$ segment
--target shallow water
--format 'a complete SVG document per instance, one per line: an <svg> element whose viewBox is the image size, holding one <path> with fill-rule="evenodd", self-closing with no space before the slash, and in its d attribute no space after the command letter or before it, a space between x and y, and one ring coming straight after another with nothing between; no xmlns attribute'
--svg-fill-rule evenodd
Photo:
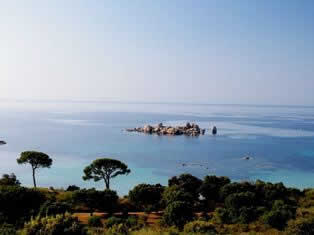
<svg viewBox="0 0 314 235"><path fill-rule="evenodd" d="M7 145L0 146L0 173L15 173L24 185L32 185L30 166L18 166L16 160L20 152L27 150L39 150L47 153L55 160L51 169L41 169L38 173L38 186L66 187L71 184L87 187L104 188L103 183L86 182L82 180L83 168L93 160L103 156L116 158L127 163L133 172L128 176L120 176L112 182L112 188L117 190L121 194L126 194L130 188L139 183L159 183L166 184L169 177L187 172L200 177L210 174L225 175L235 180L251 180L260 179L275 182L281 181L290 186L301 188L314 186L314 108L310 107L218 105L151 104L129 104L104 102L42 103L31 103L19 102L13 103L1 102L0 107L0 139L7 141ZM183 124L188 121L196 122L203 128L207 128L207 134L199 137L146 135L138 133L128 133L123 129L162 122L171 125ZM215 125L218 129L218 136L210 136L210 130ZM252 156L250 160L241 159L247 155Z"/></svg>

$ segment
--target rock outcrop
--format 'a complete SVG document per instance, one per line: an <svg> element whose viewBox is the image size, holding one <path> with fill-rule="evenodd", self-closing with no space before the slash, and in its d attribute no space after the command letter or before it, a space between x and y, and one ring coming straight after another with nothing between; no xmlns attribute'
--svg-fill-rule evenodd
<svg viewBox="0 0 314 235"><path fill-rule="evenodd" d="M217 134L217 129L215 125L212 130L212 134L215 135Z"/></svg>
<svg viewBox="0 0 314 235"><path fill-rule="evenodd" d="M146 125L143 127L134 128L130 129L126 129L127 131L132 132L140 132L149 134L166 135L180 135L195 136L204 135L205 133L205 129L201 129L198 125L193 123L191 125L188 121L185 126L178 126L174 127L170 126L165 126L161 123L160 123L156 126Z"/></svg>
<svg viewBox="0 0 314 235"><path fill-rule="evenodd" d="M0 139L0 145L5 145L7 143L5 141L1 141Z"/></svg>

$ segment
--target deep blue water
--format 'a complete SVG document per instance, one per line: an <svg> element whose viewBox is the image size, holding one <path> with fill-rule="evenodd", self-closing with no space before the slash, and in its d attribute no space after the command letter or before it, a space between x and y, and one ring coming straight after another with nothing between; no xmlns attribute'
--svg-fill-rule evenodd
<svg viewBox="0 0 314 235"><path fill-rule="evenodd" d="M93 160L99 157L109 157L116 158L128 164L132 171L129 176L121 176L112 182L112 187L122 194L126 194L130 188L139 183L159 183L166 184L169 177L187 172L199 177L203 177L208 174L225 175L234 180L254 180L259 179L275 182L281 181L290 186L301 188L314 187L314 109L313 107L217 105L150 104L134 104L100 103L17 103L13 104L1 103L0 108L0 139L7 141L7 145L0 146L0 174L14 172L24 185L32 185L30 167L17 165L16 160L20 152L27 150L39 150L47 153L53 158L54 162L51 169L41 169L38 173L38 186L66 187L72 183L84 187L92 187L103 188L103 183L86 182L82 180L83 168ZM173 125L183 124L188 121L197 122L203 128L211 129L214 124L218 129L218 136L212 136L208 130L205 136L196 137L174 136L176 137L148 135L124 132L125 128L129 128L162 122ZM242 160L244 156L250 154L252 160Z"/></svg>

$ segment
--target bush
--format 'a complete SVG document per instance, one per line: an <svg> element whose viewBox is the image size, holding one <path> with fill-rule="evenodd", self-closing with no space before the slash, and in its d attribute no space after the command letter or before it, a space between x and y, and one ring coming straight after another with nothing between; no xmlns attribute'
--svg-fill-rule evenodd
<svg viewBox="0 0 314 235"><path fill-rule="evenodd" d="M127 218L124 223L130 230L138 230L146 226L146 222L144 217L141 217L139 218L135 216L131 216Z"/></svg>
<svg viewBox="0 0 314 235"><path fill-rule="evenodd" d="M238 210L241 208L246 207L250 207L254 206L255 202L255 194L250 192L242 192L240 193L235 193L228 196L225 200L225 205L228 209L233 210Z"/></svg>
<svg viewBox="0 0 314 235"><path fill-rule="evenodd" d="M204 234L210 235L214 234L217 234L217 232L214 225L208 222L202 221L194 221L187 223L184 227L184 232L187 234L191 233Z"/></svg>
<svg viewBox="0 0 314 235"><path fill-rule="evenodd" d="M132 230L138 230L144 227L146 224L145 220L142 218L138 218L135 216L131 216L125 219L123 218L112 217L108 218L105 223L105 227L109 229L117 225L121 225L122 224L131 231Z"/></svg>
<svg viewBox="0 0 314 235"><path fill-rule="evenodd" d="M127 235L129 234L129 230L127 226L124 224L116 224L114 225L110 228L109 228L105 234L112 235Z"/></svg>
<svg viewBox="0 0 314 235"><path fill-rule="evenodd" d="M202 184L202 180L190 174L181 174L181 175L177 177L178 176L172 177L172 178L168 180L168 186L170 187L175 185L182 189L185 192L189 194L193 197L194 200L198 200L199 198L199 189Z"/></svg>
<svg viewBox="0 0 314 235"><path fill-rule="evenodd" d="M254 204L255 194L250 192L244 192L242 193L234 193L228 196L225 201L225 208L220 208L222 209L217 210L217 215L221 222L224 223L230 224L235 223L241 223L243 224L248 223L254 220L258 217L258 210L256 209Z"/></svg>
<svg viewBox="0 0 314 235"><path fill-rule="evenodd" d="M67 212L71 213L71 207L68 203L60 202L56 202L46 201L41 207L39 212L39 216L43 217L48 216L60 214L64 214Z"/></svg>
<svg viewBox="0 0 314 235"><path fill-rule="evenodd" d="M9 174L11 175L7 174L3 174L1 179L0 180L0 185L5 186L19 186L20 184L19 179L18 181L14 173Z"/></svg>
<svg viewBox="0 0 314 235"><path fill-rule="evenodd" d="M0 186L0 203L1 213L0 211L2 221L7 223L12 224L19 226L24 224L24 222L28 220L33 216L37 215L41 205L45 200L45 196L40 192L34 189L30 189L18 186Z"/></svg>
<svg viewBox="0 0 314 235"><path fill-rule="evenodd" d="M309 235L314 234L314 218L304 219L303 217L302 219L292 220L288 222L288 227L287 225L286 233L290 235Z"/></svg>
<svg viewBox="0 0 314 235"><path fill-rule="evenodd" d="M80 187L79 187L75 185L72 185L68 186L69 187L65 190L68 191L72 191L70 192L80 190Z"/></svg>
<svg viewBox="0 0 314 235"><path fill-rule="evenodd" d="M77 204L82 204L87 207L91 209L91 214L97 209L103 211L107 211L105 212L112 213L117 207L118 201L118 197L116 192L108 189L103 191L99 191L94 189L85 189L81 190L75 191L73 193L73 201Z"/></svg>
<svg viewBox="0 0 314 235"><path fill-rule="evenodd" d="M154 185L146 184L140 184L136 186L129 192L129 197L130 201L134 203L140 210L145 209L143 210L151 211L155 209L159 209L160 207L160 203L164 189L166 187L164 187L159 184Z"/></svg>
<svg viewBox="0 0 314 235"><path fill-rule="evenodd" d="M90 218L89 216L88 222L88 226L93 227L102 227L103 225L101 219L101 217L99 216L91 216Z"/></svg>
<svg viewBox="0 0 314 235"><path fill-rule="evenodd" d="M280 230L282 230L287 225L287 221L295 217L296 209L297 208L295 208L283 203L285 202L279 200L275 201L271 211L265 213L263 217L262 218L265 223L271 226Z"/></svg>
<svg viewBox="0 0 314 235"><path fill-rule="evenodd" d="M189 193L184 191L180 186L174 185L165 189L164 193L163 194L163 202L166 206L174 202L179 201L191 204L193 201L194 200L192 195Z"/></svg>
<svg viewBox="0 0 314 235"><path fill-rule="evenodd" d="M243 182L241 183L230 183L225 185L220 189L219 196L221 201L223 201L230 195L235 193L239 193L250 192L255 193L255 185L251 183L247 182Z"/></svg>
<svg viewBox="0 0 314 235"><path fill-rule="evenodd" d="M193 212L191 207L188 203L180 201L176 201L174 202L173 202L167 206L162 217L162 223L168 226L175 226L181 229L188 222L192 220L193 220Z"/></svg>
<svg viewBox="0 0 314 235"><path fill-rule="evenodd" d="M208 200L219 201L220 197L219 198L220 190L221 188L226 185L230 183L230 179L227 177L207 176L206 176L199 190L201 195L208 201Z"/></svg>
<svg viewBox="0 0 314 235"><path fill-rule="evenodd" d="M81 225L76 217L72 217L69 213L64 215L58 215L55 217L50 216L42 218L38 217L25 224L25 225L22 231L21 230L21 235L39 235L43 234L52 235L87 235L87 231L85 229L83 225Z"/></svg>
<svg viewBox="0 0 314 235"><path fill-rule="evenodd" d="M108 218L105 222L105 227L107 228L111 228L113 226L118 224L122 224L124 221L123 219L112 216L113 217Z"/></svg>
<svg viewBox="0 0 314 235"><path fill-rule="evenodd" d="M0 234L3 235L16 235L17 233L17 232L14 226L9 224L3 224L1 225L0 226Z"/></svg>

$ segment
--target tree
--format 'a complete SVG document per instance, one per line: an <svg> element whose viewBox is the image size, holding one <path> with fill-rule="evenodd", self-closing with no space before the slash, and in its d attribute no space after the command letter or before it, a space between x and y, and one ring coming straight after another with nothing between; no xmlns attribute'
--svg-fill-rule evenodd
<svg viewBox="0 0 314 235"><path fill-rule="evenodd" d="M19 179L18 181L14 173L9 174L11 175L7 174L3 174L2 178L0 180L0 185L11 186L19 186L20 184Z"/></svg>
<svg viewBox="0 0 314 235"><path fill-rule="evenodd" d="M200 193L206 200L210 200L219 201L219 196L220 190L223 186L228 184L230 183L230 179L227 177L218 177L213 175L211 176L206 176L204 179L203 183L200 188Z"/></svg>
<svg viewBox="0 0 314 235"><path fill-rule="evenodd" d="M176 201L174 202L173 202L167 206L162 217L162 221L165 225L170 226L175 226L181 229L182 229L184 225L188 222L193 220L193 212L191 207L188 203L180 201Z"/></svg>
<svg viewBox="0 0 314 235"><path fill-rule="evenodd" d="M100 180L104 180L106 188L106 189L110 189L110 179L114 178L119 175L126 175L130 173L131 172L127 165L122 162L118 160L105 158L101 158L103 159L98 159L93 161L90 165L85 168L84 171L85 175L83 176L83 180L88 180L92 179L96 182Z"/></svg>
<svg viewBox="0 0 314 235"><path fill-rule="evenodd" d="M168 180L168 183L169 187L176 185L178 186L186 192L192 195L193 195L194 200L198 200L199 198L199 189L202 184L202 180L190 174L181 174L181 175L177 177L178 176L172 177L172 178Z"/></svg>
<svg viewBox="0 0 314 235"><path fill-rule="evenodd" d="M178 201L184 202L188 204L193 204L194 197L193 196L191 193L185 191L184 189L177 185L172 185L174 186L167 187L164 191L162 197L163 203L167 206L172 203Z"/></svg>
<svg viewBox="0 0 314 235"><path fill-rule="evenodd" d="M141 210L144 206L145 209L153 208L151 209L158 209L160 206L160 204L165 187L159 184L154 185L148 184L139 184L129 191L129 197L130 201L137 205Z"/></svg>
<svg viewBox="0 0 314 235"><path fill-rule="evenodd" d="M46 154L41 152L31 151L21 152L20 158L17 159L18 164L24 164L28 163L30 164L32 168L32 173L34 186L36 189L36 184L35 173L36 169L41 168L50 168L52 164L52 159Z"/></svg>

